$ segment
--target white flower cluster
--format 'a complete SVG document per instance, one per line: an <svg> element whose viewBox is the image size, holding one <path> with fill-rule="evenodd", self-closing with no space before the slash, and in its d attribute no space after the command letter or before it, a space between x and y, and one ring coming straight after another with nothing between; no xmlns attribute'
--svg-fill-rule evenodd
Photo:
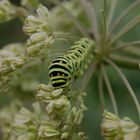
<svg viewBox="0 0 140 140"><path fill-rule="evenodd" d="M105 138L105 140L140 140L140 127L136 124L129 118L127 117L123 117L125 118L121 119L116 115L107 111L105 111L104 114L104 118L101 126L102 130L102 133Z"/></svg>
<svg viewBox="0 0 140 140"><path fill-rule="evenodd" d="M0 129L2 133L2 135L0 135L0 140L15 140L16 138L14 132L13 134L13 129L12 124L13 126L13 121L15 113L17 113L21 107L22 105L22 103L18 100L13 100L9 105L5 107L0 110Z"/></svg>
<svg viewBox="0 0 140 140"><path fill-rule="evenodd" d="M86 108L83 102L83 98L84 94L74 94L79 96L78 97L76 96L70 97L71 98L70 100L68 96L66 93L63 89L54 89L51 85L47 85L41 84L37 87L36 92L36 96L38 100L42 103L48 115L50 122L53 121L57 122L58 126L55 129L59 128L59 139L68 139L68 138L72 140L79 139L84 139L85 137L83 132L78 132L78 128L82 121L83 117L83 113L86 109ZM71 101L72 99L73 101L73 102Z"/></svg>
<svg viewBox="0 0 140 140"><path fill-rule="evenodd" d="M26 61L26 58L22 55L24 55L23 50L23 45L18 43L12 43L14 44L10 44L4 47L5 48L1 50L0 53L0 75L5 75L16 70L17 69L23 66ZM22 52L23 54L21 55L20 53Z"/></svg>
<svg viewBox="0 0 140 140"><path fill-rule="evenodd" d="M25 45L18 43L14 43L7 45L2 49L0 51L0 91L8 90L4 88L8 87L8 84L12 83L12 79L10 79L16 75L12 73L15 72L16 72L23 67L26 62L26 57L24 55L24 48L23 46Z"/></svg>
<svg viewBox="0 0 140 140"><path fill-rule="evenodd" d="M27 49L27 53L28 55L33 57L36 56L41 56L42 60L43 59L45 58L42 58L47 56L48 48L52 45L53 41L53 39L50 31L49 20L49 13L46 7L42 5L39 5L38 9L36 10L37 14L36 16L30 15L26 18L25 23L23 29L26 34L30 36L28 40L27 39L27 44L28 48Z"/></svg>
<svg viewBox="0 0 140 140"><path fill-rule="evenodd" d="M21 108L19 112L16 114L15 118L15 122L13 128L14 126L14 133L16 137L17 140L35 140L39 139L43 140L44 138L46 139L53 140L57 140L57 139L59 135L59 131L57 129L56 131L57 125L55 122L49 122L46 118L48 117L43 117L42 111L39 104L37 102L33 104L34 113L25 108Z"/></svg>
<svg viewBox="0 0 140 140"><path fill-rule="evenodd" d="M0 22L5 22L11 20L15 15L16 11L16 7L15 6L11 4L9 0L1 0L0 3Z"/></svg>

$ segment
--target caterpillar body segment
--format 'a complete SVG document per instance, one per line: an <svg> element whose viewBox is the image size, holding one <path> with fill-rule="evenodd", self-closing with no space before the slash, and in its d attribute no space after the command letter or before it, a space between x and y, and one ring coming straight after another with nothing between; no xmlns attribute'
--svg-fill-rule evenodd
<svg viewBox="0 0 140 140"><path fill-rule="evenodd" d="M51 63L49 69L49 71L50 81L53 87L58 88L66 88L71 84L72 80L73 79L80 76L83 72L88 66L88 65L92 59L93 58L93 54L94 48L95 47L94 42L86 38L83 38L79 41L75 42L75 43L65 55L56 57Z"/></svg>

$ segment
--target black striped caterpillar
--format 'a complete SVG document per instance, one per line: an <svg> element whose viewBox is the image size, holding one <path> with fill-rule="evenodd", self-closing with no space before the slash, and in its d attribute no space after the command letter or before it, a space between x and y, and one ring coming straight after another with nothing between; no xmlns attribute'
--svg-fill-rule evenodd
<svg viewBox="0 0 140 140"><path fill-rule="evenodd" d="M88 65L90 62L93 56L92 51L93 53L94 47L94 42L86 38L83 38L79 41L75 42L75 43L65 55L56 57L51 63L49 69L49 74L51 83L53 87L58 88L65 88L69 86L73 78L75 78L82 74L84 70L88 67Z"/></svg>

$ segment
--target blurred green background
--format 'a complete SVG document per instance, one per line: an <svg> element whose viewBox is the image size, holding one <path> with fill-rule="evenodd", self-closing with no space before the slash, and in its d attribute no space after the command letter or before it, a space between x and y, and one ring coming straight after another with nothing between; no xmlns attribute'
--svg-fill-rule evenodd
<svg viewBox="0 0 140 140"><path fill-rule="evenodd" d="M87 91L86 104L88 108L88 109L85 114L83 125L83 130L85 130L87 134L90 138L92 140L100 140L102 139L100 131L100 125L102 117L100 104L98 91L97 78L98 72L96 72L89 85ZM115 95L119 108L119 112L121 117L124 116L128 116L138 123L138 118L135 106L128 92L121 81L117 74L112 69L108 67L108 72L111 83L112 86L115 93ZM27 37L24 34L22 30L22 23L19 19L15 19L11 21L6 23L1 23L0 26L0 48L9 43L18 42L25 42ZM129 70L122 68L135 92L138 99L140 102L140 71L136 70ZM134 29L129 32L130 33L126 35L122 38L126 41L135 40L140 39L140 24L138 24ZM119 0L118 3L117 10L115 14L115 18L116 17L121 14L124 9L134 1L135 0ZM0 106L6 105L15 97L12 97L7 94L5 95L1 95L0 100ZM43 82L47 83L47 69L44 65L42 73L40 72L38 77L37 77L40 81L40 83ZM108 110L112 111L111 102L107 91L105 89L105 97L107 108ZM125 22L136 13L140 12L140 7L134 10L129 16L128 14L128 19L126 18ZM13 2L18 3L16 0L13 0ZM100 8L101 6L102 5L97 6ZM33 96L32 92L31 95Z"/></svg>

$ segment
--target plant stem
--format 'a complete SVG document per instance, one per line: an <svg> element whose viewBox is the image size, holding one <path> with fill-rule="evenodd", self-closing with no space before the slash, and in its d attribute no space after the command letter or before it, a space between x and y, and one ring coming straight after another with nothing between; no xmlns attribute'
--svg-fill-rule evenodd
<svg viewBox="0 0 140 140"><path fill-rule="evenodd" d="M95 73L96 69L96 63L94 63L92 62L88 68L82 80L81 85L81 92L85 91L85 89L86 89L93 74Z"/></svg>
<svg viewBox="0 0 140 140"><path fill-rule="evenodd" d="M139 65L140 59L136 59L128 57L115 54L111 54L110 53L109 58L113 61L118 65L126 68L137 69L138 71L139 68L138 63Z"/></svg>
<svg viewBox="0 0 140 140"><path fill-rule="evenodd" d="M135 27L133 26L136 26L140 21L140 15L137 16L132 19L119 31L111 40L109 44L110 47L112 44L113 44L120 38L130 30L133 28Z"/></svg>
<svg viewBox="0 0 140 140"><path fill-rule="evenodd" d="M88 0L80 0L82 5L84 9L88 19L90 23L91 28L93 36L94 36L96 41L98 42L99 41L99 37L98 24L97 18L94 8L92 7L92 3Z"/></svg>
<svg viewBox="0 0 140 140"><path fill-rule="evenodd" d="M103 10L105 14L105 17L107 17L107 0L103 0L103 8L104 6Z"/></svg>
<svg viewBox="0 0 140 140"><path fill-rule="evenodd" d="M102 22L102 30L103 30L102 34L102 38L101 42L102 44L101 45L102 47L106 47L106 44L105 46L107 39L107 26L105 13L102 9L100 12L101 12Z"/></svg>
<svg viewBox="0 0 140 140"><path fill-rule="evenodd" d="M123 49L127 47L129 47L133 45L137 45L140 44L140 40L136 40L138 41L133 41L125 43L122 44L110 49L110 52L117 51L121 49Z"/></svg>
<svg viewBox="0 0 140 140"><path fill-rule="evenodd" d="M98 76L98 84L99 94L101 106L101 112L103 112L105 107L104 93L103 88L104 90L103 85L103 76L101 71L100 74Z"/></svg>
<svg viewBox="0 0 140 140"><path fill-rule="evenodd" d="M112 32L119 23L130 13L128 12L131 12L134 8L140 4L140 1L138 0L137 0L133 3L127 8L122 12L124 13L121 13L121 14L114 22L110 29L110 32Z"/></svg>
<svg viewBox="0 0 140 140"><path fill-rule="evenodd" d="M132 55L136 57L140 58L140 48L135 46L131 46L133 47L128 47L123 49L123 51L129 54L130 55Z"/></svg>
<svg viewBox="0 0 140 140"><path fill-rule="evenodd" d="M110 11L109 12L107 22L108 20L108 25L109 27L112 21L113 17L116 7L117 0L112 0L110 7Z"/></svg>
<svg viewBox="0 0 140 140"><path fill-rule="evenodd" d="M138 99L137 101L137 97L136 97L134 92L129 83L127 79L119 67L114 63L110 60L108 59L106 59L106 62L112 66L116 71L120 77L126 87L130 94L136 106L139 117L140 120L140 105Z"/></svg>
<svg viewBox="0 0 140 140"><path fill-rule="evenodd" d="M53 0L53 3L60 6L62 9L62 10L66 11L65 12L70 18L76 26L79 31L80 31L83 36L88 37L89 37L89 36L87 32L80 22L76 19L76 17L71 14L71 13L67 8L63 6L59 0Z"/></svg>
<svg viewBox="0 0 140 140"><path fill-rule="evenodd" d="M115 99L115 98L111 85L109 81L108 76L104 67L103 65L101 69L102 69L102 71L104 80L109 93L112 103L115 114L118 115L118 110L117 103Z"/></svg>

